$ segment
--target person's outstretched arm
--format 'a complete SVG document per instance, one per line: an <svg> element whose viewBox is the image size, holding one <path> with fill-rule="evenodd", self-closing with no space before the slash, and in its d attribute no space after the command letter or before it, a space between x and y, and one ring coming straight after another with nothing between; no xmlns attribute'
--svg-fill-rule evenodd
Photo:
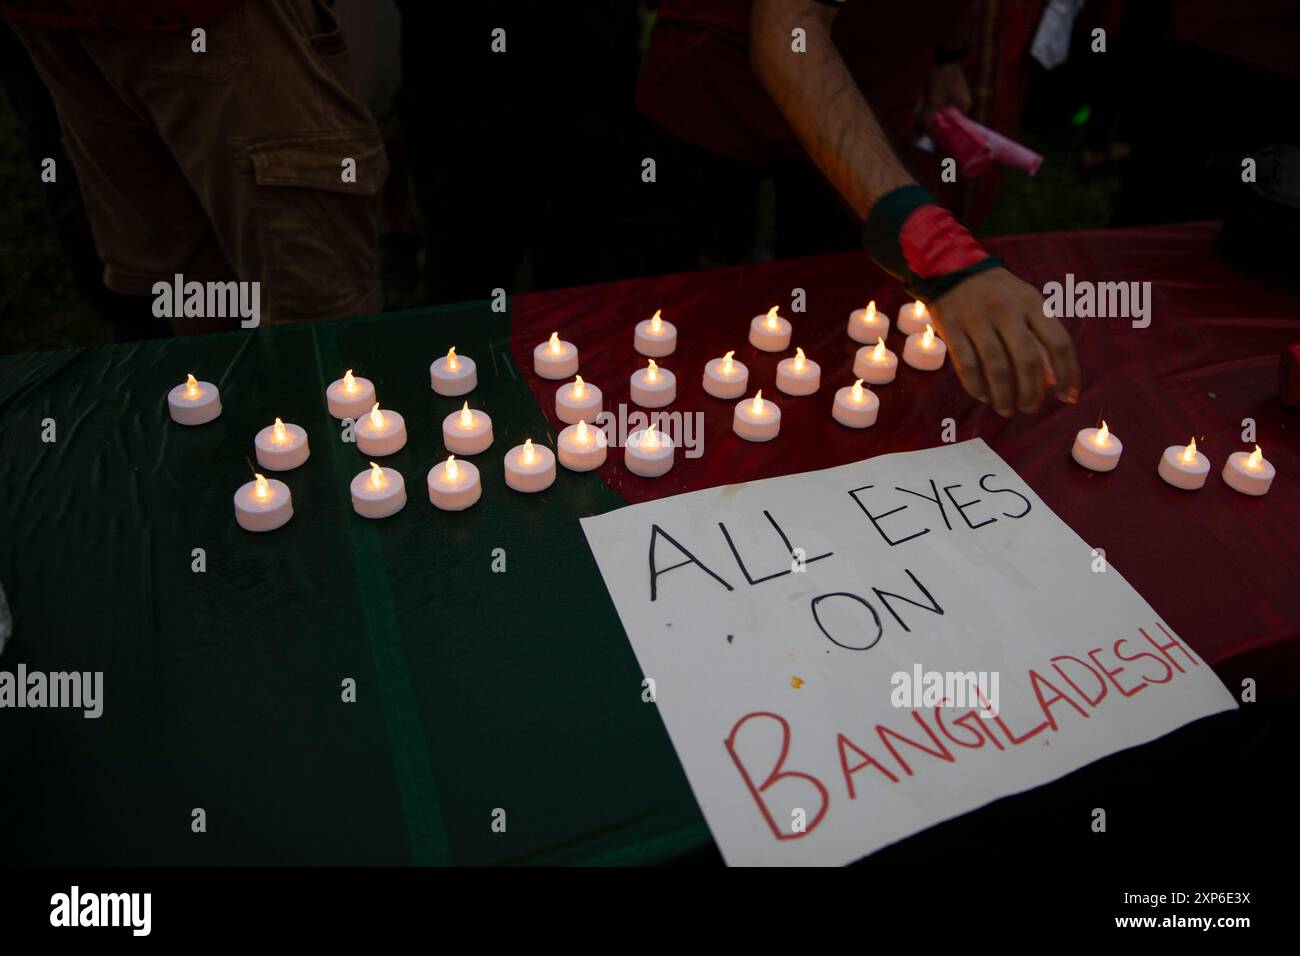
<svg viewBox="0 0 1300 956"><path fill-rule="evenodd" d="M810 158L865 223L864 238L868 251L882 267L903 279L908 290L930 304L963 386L977 399L990 402L1001 415L1036 411L1053 377L1057 399L1077 401L1080 375L1072 342L1059 320L1044 314L1042 294L1004 269L916 184L896 155L831 39L835 7L812 0L754 0L751 27L751 58L755 73L794 131ZM806 53L792 50L792 31L799 27L806 32ZM1039 342L1050 357L1052 370L1045 368Z"/></svg>

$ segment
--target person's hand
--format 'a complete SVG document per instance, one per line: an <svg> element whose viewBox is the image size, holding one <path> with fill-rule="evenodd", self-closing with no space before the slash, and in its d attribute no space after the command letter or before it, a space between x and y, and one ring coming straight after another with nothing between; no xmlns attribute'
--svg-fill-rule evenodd
<svg viewBox="0 0 1300 956"><path fill-rule="evenodd" d="M977 400L990 403L999 414L1009 418L1017 409L1031 414L1039 409L1046 387L1053 386L1057 399L1072 404L1078 400L1080 374L1072 341L1059 320L1044 314L1042 294L1004 269L995 268L968 277L931 304L935 324L947 346L962 385Z"/></svg>
<svg viewBox="0 0 1300 956"><path fill-rule="evenodd" d="M934 66L929 75L926 88L924 106L921 116L922 124L928 123L929 116L933 111L949 106L953 106L964 114L969 114L972 107L972 96L960 61Z"/></svg>

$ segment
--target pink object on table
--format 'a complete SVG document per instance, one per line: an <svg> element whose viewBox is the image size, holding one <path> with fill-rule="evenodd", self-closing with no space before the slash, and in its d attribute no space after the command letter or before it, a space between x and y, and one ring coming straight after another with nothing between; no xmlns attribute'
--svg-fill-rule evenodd
<svg viewBox="0 0 1300 956"><path fill-rule="evenodd" d="M929 125L931 133L941 146L952 153L962 171L972 176L979 176L991 162L996 161L1033 176L1041 164L1042 156L1019 143L970 119L953 107L946 107L932 113Z"/></svg>

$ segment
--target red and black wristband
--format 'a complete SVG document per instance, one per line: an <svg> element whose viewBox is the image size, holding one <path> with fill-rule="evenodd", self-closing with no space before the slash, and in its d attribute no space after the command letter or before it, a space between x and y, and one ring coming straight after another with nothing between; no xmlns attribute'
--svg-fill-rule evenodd
<svg viewBox="0 0 1300 956"><path fill-rule="evenodd" d="M900 279L909 294L926 303L938 298L965 279L980 272L1005 266L1000 258L989 255L948 211L944 209L921 186L911 185L893 190L875 202L862 232L864 248L877 264Z"/></svg>

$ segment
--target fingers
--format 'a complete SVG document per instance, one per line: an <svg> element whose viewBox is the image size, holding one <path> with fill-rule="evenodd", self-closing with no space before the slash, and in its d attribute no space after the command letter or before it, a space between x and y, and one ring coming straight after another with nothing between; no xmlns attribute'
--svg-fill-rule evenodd
<svg viewBox="0 0 1300 956"><path fill-rule="evenodd" d="M988 393L975 349L970 340L964 333L954 330L950 332L943 330L943 338L962 386L972 397L981 402L988 402Z"/></svg>
<svg viewBox="0 0 1300 956"><path fill-rule="evenodd" d="M1044 369L1037 341L1030 332L1027 322L1016 316L1012 320L1001 323L998 327L999 334L1003 341L1011 360L1016 384L1017 406L1021 412L1034 413L1040 407L1044 392Z"/></svg>
<svg viewBox="0 0 1300 956"><path fill-rule="evenodd" d="M1039 313L1030 313L1029 320L1030 329L1047 350L1056 378L1054 393L1059 400L1072 404L1077 401L1080 388L1081 376L1073 343L1064 327L1056 318Z"/></svg>
<svg viewBox="0 0 1300 956"><path fill-rule="evenodd" d="M1009 418L1014 412L1014 387L1012 367L1001 339L991 325L982 324L971 330L970 337L978 355L991 402L998 414Z"/></svg>

